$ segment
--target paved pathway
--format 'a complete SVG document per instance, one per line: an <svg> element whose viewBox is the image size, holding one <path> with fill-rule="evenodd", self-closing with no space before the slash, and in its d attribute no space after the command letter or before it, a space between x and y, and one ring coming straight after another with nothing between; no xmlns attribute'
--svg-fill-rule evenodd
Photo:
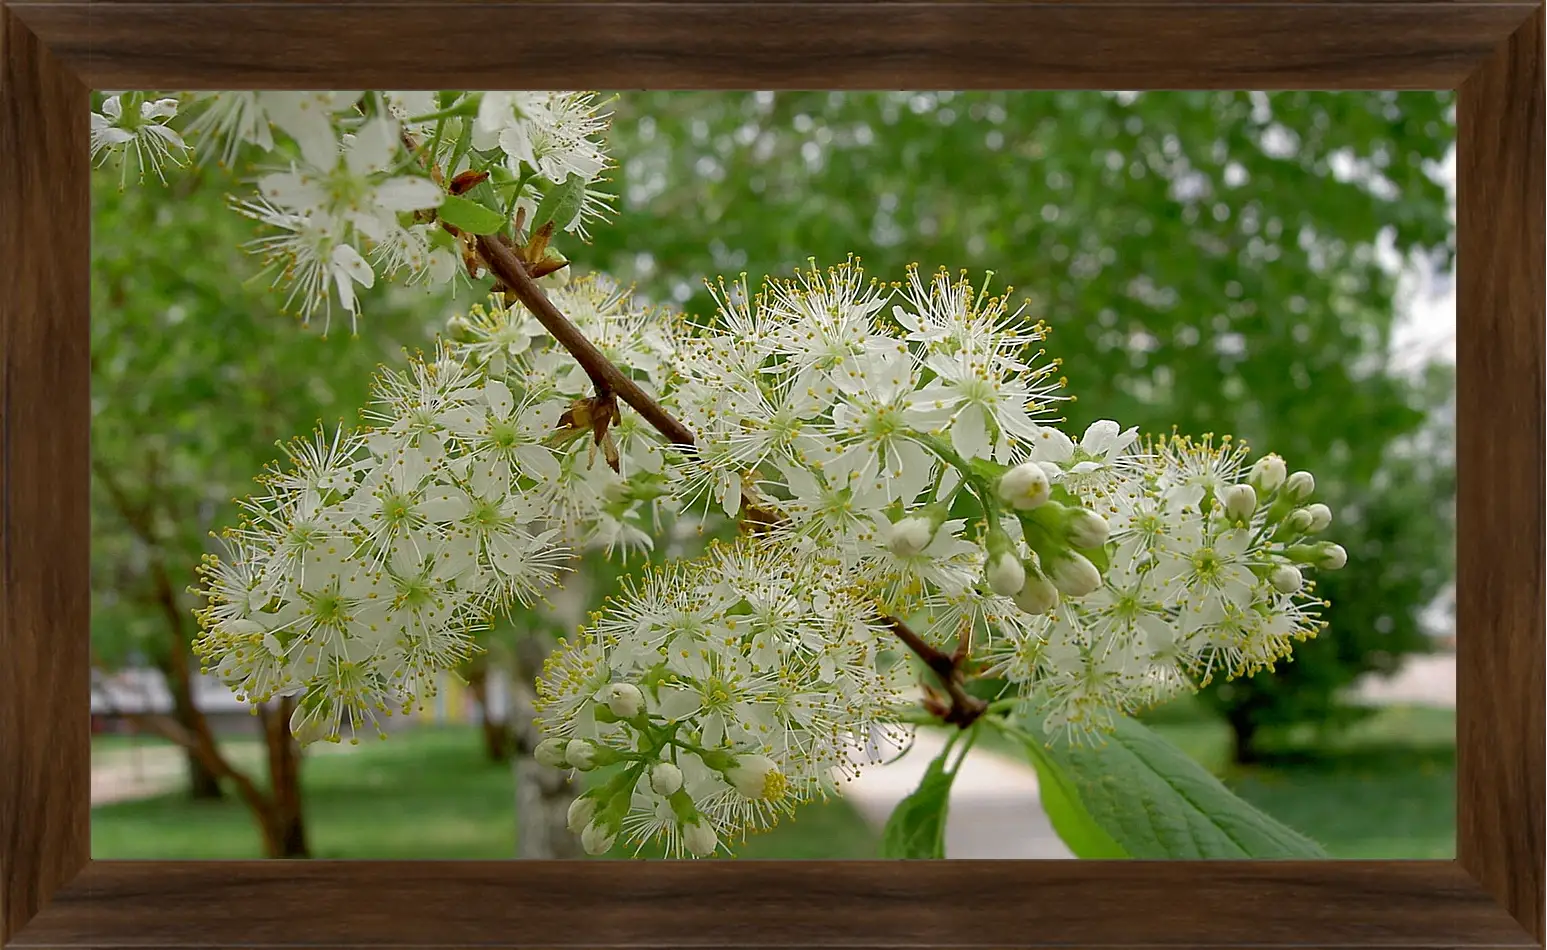
<svg viewBox="0 0 1547 950"><path fill-rule="evenodd" d="M1074 857L1054 832L1039 801L1036 773L1026 765L993 752L975 747L969 752L953 782L945 838L945 855L949 858L1010 858L1033 859ZM857 779L845 785L842 793L866 819L882 828L897 803L917 787L926 769L945 744L946 736L941 730L920 730L911 751L894 763L866 768Z"/></svg>
<svg viewBox="0 0 1547 950"><path fill-rule="evenodd" d="M1412 704L1452 708L1456 707L1457 676L1456 657L1454 652L1411 657L1395 675L1389 678L1369 677L1356 688L1355 695L1368 702L1376 704Z"/></svg>
<svg viewBox="0 0 1547 950"><path fill-rule="evenodd" d="M93 806L160 795L183 786L186 780L186 757L181 748L159 743L142 747L95 752L92 757L91 774L91 802ZM221 744L232 765L261 780L266 774L262 748L256 740ZM359 748L346 743L321 743L308 750L307 754L346 754Z"/></svg>

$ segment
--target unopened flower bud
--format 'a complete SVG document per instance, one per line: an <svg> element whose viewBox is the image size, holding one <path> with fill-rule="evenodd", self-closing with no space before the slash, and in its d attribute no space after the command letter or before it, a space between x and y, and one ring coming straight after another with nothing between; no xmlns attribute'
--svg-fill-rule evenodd
<svg viewBox="0 0 1547 950"><path fill-rule="evenodd" d="M1311 530L1314 520L1313 514L1307 509L1301 508L1293 511L1285 521L1285 525L1292 531L1303 534Z"/></svg>
<svg viewBox="0 0 1547 950"><path fill-rule="evenodd" d="M914 515L902 519L895 524L888 542L888 548L895 554L902 557L909 557L921 553L934 539L935 527L930 519Z"/></svg>
<svg viewBox="0 0 1547 950"><path fill-rule="evenodd" d="M1005 473L998 482L997 491L1000 498L1006 503L1019 510L1031 510L1045 503L1050 498L1051 484L1045 471L1035 462L1027 462L1016 466Z"/></svg>
<svg viewBox="0 0 1547 950"><path fill-rule="evenodd" d="M614 842L616 836L614 831L597 823L593 823L586 826L581 833L581 842L585 851L593 856L603 854L610 850Z"/></svg>
<svg viewBox="0 0 1547 950"><path fill-rule="evenodd" d="M783 797L788 785L786 778L771 759L761 755L739 756L734 764L723 772L726 781L749 800L776 800Z"/></svg>
<svg viewBox="0 0 1547 950"><path fill-rule="evenodd" d="M985 569L985 577L990 588L994 593L1005 596L1013 596L1020 591L1026 581L1026 572L1021 560L1009 551L1003 551L989 559Z"/></svg>
<svg viewBox="0 0 1547 950"><path fill-rule="evenodd" d="M639 714L644 708L644 695L638 687L630 683L616 682L605 687L597 694L597 699L605 704L619 719L631 719Z"/></svg>
<svg viewBox="0 0 1547 950"><path fill-rule="evenodd" d="M1340 545L1328 542L1319 546L1320 558L1315 566L1327 570L1339 570L1347 564L1347 554L1345 549Z"/></svg>
<svg viewBox="0 0 1547 950"><path fill-rule="evenodd" d="M670 796L681 788L683 784L683 776L681 771L675 764L668 762L660 762L653 767L649 774L650 787L661 796Z"/></svg>
<svg viewBox="0 0 1547 950"><path fill-rule="evenodd" d="M1014 597L1014 601L1019 609L1031 614L1041 614L1046 613L1056 607L1060 598L1058 590L1048 578L1038 573L1029 573L1021 590Z"/></svg>
<svg viewBox="0 0 1547 950"><path fill-rule="evenodd" d="M581 771L588 771L596 766L600 757L599 748L596 744L584 739L576 738L569 740L565 748L564 757L571 766Z"/></svg>
<svg viewBox="0 0 1547 950"><path fill-rule="evenodd" d="M1075 598L1086 596L1101 586L1102 577L1100 572L1091 561L1077 553L1071 553L1055 561L1050 572L1050 579L1055 587L1063 594Z"/></svg>
<svg viewBox="0 0 1547 950"><path fill-rule="evenodd" d="M565 757L565 751L567 744L567 740L560 738L549 738L539 742L533 750L534 759L542 765L557 768L568 768L569 764Z"/></svg>
<svg viewBox="0 0 1547 950"><path fill-rule="evenodd" d="M1250 481L1262 494L1270 494L1283 485L1287 476L1287 467L1283 459L1275 454L1270 454L1258 460L1251 469Z"/></svg>
<svg viewBox="0 0 1547 950"><path fill-rule="evenodd" d="M1291 565L1283 564L1273 569L1269 576L1269 581L1276 591L1286 594L1292 594L1301 590L1304 582L1303 576L1299 570Z"/></svg>
<svg viewBox="0 0 1547 950"><path fill-rule="evenodd" d="M1250 484L1238 484L1225 487L1219 495L1224 506L1226 514L1232 521L1247 521L1256 510L1258 501L1255 489Z"/></svg>
<svg viewBox="0 0 1547 950"><path fill-rule="evenodd" d="M1105 544L1110 534L1110 527L1105 518L1090 509L1078 508L1071 511L1065 524L1066 536L1070 544L1075 548L1086 549L1098 547Z"/></svg>
<svg viewBox="0 0 1547 950"><path fill-rule="evenodd" d="M1304 471L1297 471L1288 477L1284 484L1284 490L1287 495L1294 500L1299 501L1307 499L1315 490L1315 480L1311 473Z"/></svg>
<svg viewBox="0 0 1547 950"><path fill-rule="evenodd" d="M572 833L580 834L591 821L597 810L597 798L587 795L575 799L570 805L567 812L567 826Z"/></svg>
<svg viewBox="0 0 1547 950"><path fill-rule="evenodd" d="M1308 531L1312 533L1318 533L1329 527L1332 521L1332 513L1329 507L1322 503L1316 503L1309 506L1304 510L1310 512L1312 519Z"/></svg>
<svg viewBox="0 0 1547 950"><path fill-rule="evenodd" d="M684 847L695 856L706 857L714 852L718 846L718 839L715 830L701 815L693 820L682 824L682 838Z"/></svg>

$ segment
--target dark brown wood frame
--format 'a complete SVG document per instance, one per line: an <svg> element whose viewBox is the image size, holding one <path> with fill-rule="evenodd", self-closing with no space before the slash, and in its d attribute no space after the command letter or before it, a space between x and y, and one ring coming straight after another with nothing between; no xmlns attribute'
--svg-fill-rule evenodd
<svg viewBox="0 0 1547 950"><path fill-rule="evenodd" d="M0 422L0 944L18 947L732 947L993 947L1063 945L1434 947L1541 945L1544 934L1544 377L1544 12L1539 2L1447 0L1094 0L967 2L383 2L35 1L0 3L0 247L3 371ZM90 860L88 697L88 89L395 88L1459 88L1459 576L1458 857L1455 861L1274 863L1020 862L572 862L146 862Z"/></svg>

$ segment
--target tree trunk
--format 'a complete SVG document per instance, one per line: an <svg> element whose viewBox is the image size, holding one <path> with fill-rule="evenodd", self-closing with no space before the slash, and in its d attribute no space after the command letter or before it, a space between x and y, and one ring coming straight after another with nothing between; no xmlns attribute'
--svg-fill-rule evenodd
<svg viewBox="0 0 1547 950"><path fill-rule="evenodd" d="M539 764L532 756L540 735L535 723L535 684L541 673L543 661L554 646L552 638L544 632L534 632L521 637L516 645L513 681L509 692L511 699L509 719L514 742L512 759L516 803L517 841L516 854L518 858L575 858L584 856L577 837L567 829L567 811L576 794L566 771Z"/></svg>
<svg viewBox="0 0 1547 950"><path fill-rule="evenodd" d="M188 663L168 663L161 664L160 670L166 680L173 703L172 718L191 734L198 731L201 714L194 701ZM185 750L189 781L189 795L196 800L219 800L225 796L217 773L208 767L195 750ZM174 643L171 649L179 649L181 645Z"/></svg>
<svg viewBox="0 0 1547 950"><path fill-rule="evenodd" d="M1244 705L1230 706L1226 716L1233 731L1233 747L1234 763L1241 765L1251 765L1260 761L1260 752L1256 744L1258 729L1251 707Z"/></svg>
<svg viewBox="0 0 1547 950"><path fill-rule="evenodd" d="M509 717L497 717L491 709L489 683L490 668L486 658L481 656L470 664L466 672L468 684L479 706L479 713L486 755L491 762L501 763L509 761L512 753Z"/></svg>
<svg viewBox="0 0 1547 950"><path fill-rule="evenodd" d="M300 781L301 755L299 746L289 728L289 721L295 707L295 699L287 696L276 703L265 704L262 711L271 787L268 812L262 819L266 856L273 858L310 858L304 822Z"/></svg>

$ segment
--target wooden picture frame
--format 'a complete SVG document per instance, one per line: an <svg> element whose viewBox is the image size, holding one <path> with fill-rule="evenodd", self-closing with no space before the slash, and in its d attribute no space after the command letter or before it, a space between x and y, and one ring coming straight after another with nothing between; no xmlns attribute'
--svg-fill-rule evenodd
<svg viewBox="0 0 1547 950"><path fill-rule="evenodd" d="M1067 945L1411 947L1540 946L1544 938L1544 135L1543 6L1536 0L1000 0L996 2L572 2L89 0L0 2L0 262L0 361L0 944L9 947L1005 947ZM1458 577L1458 843L1455 861L1262 863L1040 862L147 862L90 860L88 696L89 571L89 89L406 88L1455 88L1459 90Z"/></svg>

